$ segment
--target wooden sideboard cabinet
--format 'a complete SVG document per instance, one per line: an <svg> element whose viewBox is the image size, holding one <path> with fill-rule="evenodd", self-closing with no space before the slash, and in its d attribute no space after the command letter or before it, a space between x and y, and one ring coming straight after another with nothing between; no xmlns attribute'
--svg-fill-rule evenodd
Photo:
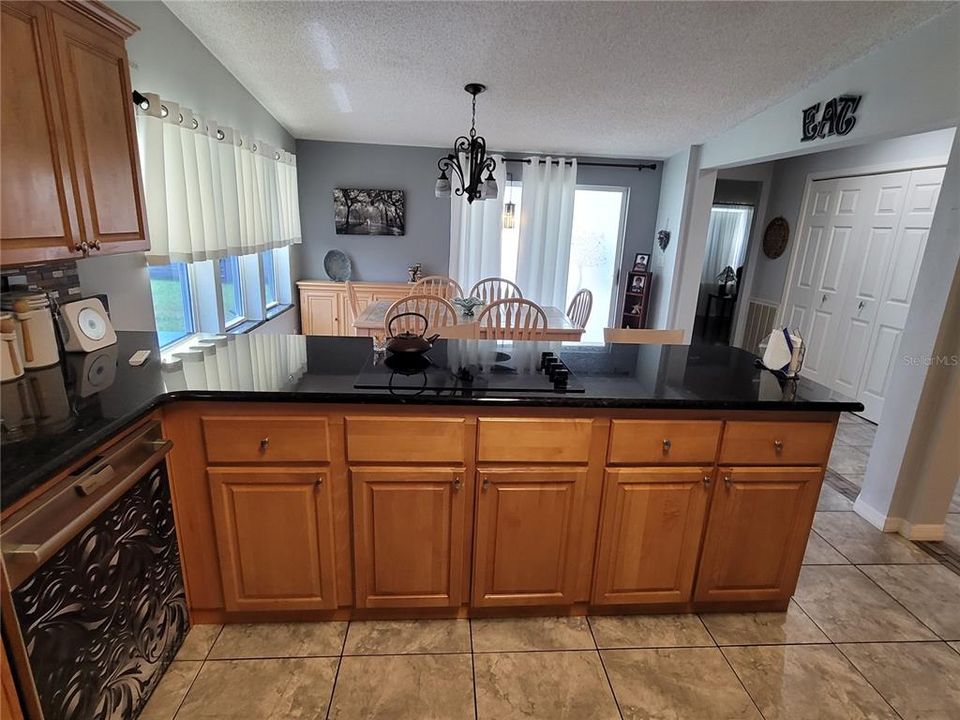
<svg viewBox="0 0 960 720"><path fill-rule="evenodd" d="M319 335L352 336L356 334L353 324L354 318L344 282L304 280L297 283L300 299L301 323L301 332L305 335ZM412 283L385 283L357 282L352 284L356 292L358 308L361 312L369 303L382 300L396 301L412 292Z"/></svg>
<svg viewBox="0 0 960 720"><path fill-rule="evenodd" d="M138 28L99 2L3 2L0 6L2 121L2 166L0 170L0 248L3 264L9 265L149 249L128 64L124 42Z"/></svg>

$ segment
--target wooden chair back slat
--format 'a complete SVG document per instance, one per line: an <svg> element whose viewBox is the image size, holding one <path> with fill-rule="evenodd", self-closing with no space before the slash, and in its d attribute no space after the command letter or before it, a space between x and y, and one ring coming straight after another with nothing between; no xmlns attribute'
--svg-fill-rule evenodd
<svg viewBox="0 0 960 720"><path fill-rule="evenodd" d="M542 339L548 326L547 318L542 308L534 302L521 298L509 298L491 302L480 312L476 324L483 329L485 339L531 340Z"/></svg>
<svg viewBox="0 0 960 720"><path fill-rule="evenodd" d="M428 334L437 332L439 328L458 324L458 315L454 307L445 299L436 295L422 294L417 294L404 297L392 304L384 315L384 330L388 337L390 333L389 324L392 318L403 313L410 312L420 313L427 318L426 328L423 325L423 321L414 316L406 316L394 323L393 330L394 334L406 331Z"/></svg>
<svg viewBox="0 0 960 720"><path fill-rule="evenodd" d="M457 297L463 297L463 290L457 281L451 277L439 275L428 276L423 278L415 284L412 290L412 294L417 295L432 295L441 297L449 301L450 300Z"/></svg>
<svg viewBox="0 0 960 720"><path fill-rule="evenodd" d="M567 310L567 314L572 323L581 329L585 328L590 316L592 310L593 298L592 292L587 289L580 289L574 296L569 305Z"/></svg>
<svg viewBox="0 0 960 720"><path fill-rule="evenodd" d="M504 278L494 277L489 277L479 281L470 289L469 297L477 297L485 303L489 303L504 299L519 298L523 298L522 292L518 286L511 281Z"/></svg>

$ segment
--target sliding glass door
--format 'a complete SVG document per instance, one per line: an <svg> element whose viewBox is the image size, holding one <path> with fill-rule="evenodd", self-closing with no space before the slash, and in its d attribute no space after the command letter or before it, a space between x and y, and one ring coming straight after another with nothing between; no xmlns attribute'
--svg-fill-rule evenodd
<svg viewBox="0 0 960 720"><path fill-rule="evenodd" d="M603 343L603 328L610 327L616 310L617 292L617 271L620 267L628 197L628 188L600 186L578 186L575 192L573 223L567 284L567 304L581 288L589 289L593 295L593 308L581 341L591 343Z"/></svg>
<svg viewBox="0 0 960 720"><path fill-rule="evenodd" d="M593 294L593 308L582 341L592 343L603 343L603 329L610 326L616 311L618 269L621 265L622 250L628 200L628 188L605 186L577 186L575 193L573 223L567 280L566 302L567 306L579 289L586 288ZM518 182L509 182L505 191L505 206L501 239L501 276L512 281L516 280L522 200L522 185Z"/></svg>

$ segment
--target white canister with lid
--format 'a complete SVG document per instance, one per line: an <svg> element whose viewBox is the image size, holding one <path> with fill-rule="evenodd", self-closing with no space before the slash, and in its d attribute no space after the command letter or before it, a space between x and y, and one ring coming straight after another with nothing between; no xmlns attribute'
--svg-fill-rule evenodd
<svg viewBox="0 0 960 720"><path fill-rule="evenodd" d="M17 321L17 334L24 366L28 369L49 367L59 362L60 357L50 302L44 293L19 293L5 299L4 306L12 310Z"/></svg>
<svg viewBox="0 0 960 720"><path fill-rule="evenodd" d="M24 375L24 368L21 356L17 334L17 322L12 313L0 313L0 369L2 373L0 381L5 382L19 378Z"/></svg>

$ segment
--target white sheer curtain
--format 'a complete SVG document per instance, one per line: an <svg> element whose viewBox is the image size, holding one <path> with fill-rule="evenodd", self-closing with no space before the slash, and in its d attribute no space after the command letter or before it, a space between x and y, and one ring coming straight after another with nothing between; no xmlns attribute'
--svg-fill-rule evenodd
<svg viewBox="0 0 960 720"><path fill-rule="evenodd" d="M717 206L712 208L709 222L706 252L701 280L701 284L718 283L717 275L729 265L734 271L744 263L747 241L754 208L745 206Z"/></svg>
<svg viewBox="0 0 960 720"><path fill-rule="evenodd" d="M502 155L493 155L496 165L493 175L500 190L496 199L479 200L469 204L464 197L451 193L451 217L449 275L456 279L466 291L478 280L500 274L500 266L502 219L506 182L505 164Z"/></svg>
<svg viewBox="0 0 960 720"><path fill-rule="evenodd" d="M517 281L525 297L538 303L563 308L565 304L577 173L577 164L575 159L533 157L524 167L522 177L522 208L520 222Z"/></svg>
<svg viewBox="0 0 960 720"><path fill-rule="evenodd" d="M295 156L195 114L191 110L152 94L145 94L150 107L137 110L137 123L148 227L151 244L147 257L149 263L191 262L252 253L301 242Z"/></svg>
<svg viewBox="0 0 960 720"><path fill-rule="evenodd" d="M199 338L189 349L173 354L173 359L161 365L162 378L167 392L182 390L233 390L276 391L294 386L307 370L306 337L272 334L239 334Z"/></svg>

